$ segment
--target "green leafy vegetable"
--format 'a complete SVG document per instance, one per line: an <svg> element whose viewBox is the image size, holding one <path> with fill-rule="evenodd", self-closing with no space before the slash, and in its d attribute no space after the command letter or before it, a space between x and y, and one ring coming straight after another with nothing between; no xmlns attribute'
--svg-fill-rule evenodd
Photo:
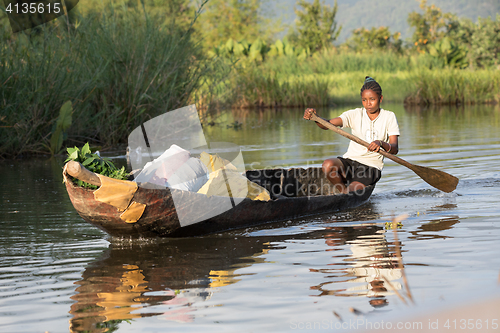
<svg viewBox="0 0 500 333"><path fill-rule="evenodd" d="M67 148L68 156L64 163L72 160L81 163L84 167L93 172L112 178L126 180L128 176L128 174L123 166L120 170L113 164L111 160L94 153L92 153L88 143L86 143L81 149L77 147L71 148ZM98 187L74 178L76 184L86 188L95 189Z"/></svg>

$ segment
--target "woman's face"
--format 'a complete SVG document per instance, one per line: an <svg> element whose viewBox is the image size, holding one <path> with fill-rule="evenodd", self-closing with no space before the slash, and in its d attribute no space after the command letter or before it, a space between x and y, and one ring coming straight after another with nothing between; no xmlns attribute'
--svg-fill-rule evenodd
<svg viewBox="0 0 500 333"><path fill-rule="evenodd" d="M378 96L373 90L367 89L362 92L361 96L362 100L362 103L367 112L371 114L376 113L379 109L381 101L382 103L383 96Z"/></svg>

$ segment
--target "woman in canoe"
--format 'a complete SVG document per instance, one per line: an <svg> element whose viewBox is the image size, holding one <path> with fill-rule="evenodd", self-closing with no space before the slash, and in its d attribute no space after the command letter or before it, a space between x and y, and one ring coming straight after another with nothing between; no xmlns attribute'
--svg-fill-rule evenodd
<svg viewBox="0 0 500 333"><path fill-rule="evenodd" d="M367 186L375 184L380 179L383 166L383 156L377 153L381 149L394 155L398 153L398 137L400 133L395 113L379 108L383 98L381 86L372 78L367 76L361 89L361 99L363 107L346 111L338 117L329 120L325 120L336 126L351 128L352 134L370 143L368 148L351 141L346 153L341 157L326 159L322 165L323 171L330 182L343 193L360 190ZM308 107L304 114L304 119L311 120L311 115L317 111ZM316 123L321 129L328 129L323 125Z"/></svg>

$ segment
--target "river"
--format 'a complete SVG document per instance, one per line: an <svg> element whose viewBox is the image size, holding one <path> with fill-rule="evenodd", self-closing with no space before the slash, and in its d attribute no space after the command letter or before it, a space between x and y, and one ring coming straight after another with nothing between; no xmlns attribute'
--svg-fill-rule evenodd
<svg viewBox="0 0 500 333"><path fill-rule="evenodd" d="M430 313L500 298L500 108L496 106L469 106L427 110L405 109L403 105L384 104L384 108L396 112L401 132L399 156L412 163L442 170L458 177L461 182L453 193L444 193L432 188L407 168L387 160L382 177L369 201L358 208L342 212L223 232L195 238L169 239L131 243L116 241L81 219L72 206L62 182L61 170L63 159L0 160L0 224L2 231L0 242L0 332L221 332L294 331L343 330L379 328L382 320L396 319L421 314L424 327L431 326ZM227 111L216 114L204 128L207 140L239 144L247 168L319 166L324 158L343 154L349 141L330 131L324 131L302 118L303 109ZM465 330L499 329L500 308L495 308L493 317L470 313ZM444 319L437 325L450 331L461 328L461 318L448 319L448 328ZM335 117L347 107L317 109L322 117ZM126 163L122 152L106 154L120 164ZM395 230L389 221L403 214L407 215ZM398 249L405 269L398 266Z"/></svg>

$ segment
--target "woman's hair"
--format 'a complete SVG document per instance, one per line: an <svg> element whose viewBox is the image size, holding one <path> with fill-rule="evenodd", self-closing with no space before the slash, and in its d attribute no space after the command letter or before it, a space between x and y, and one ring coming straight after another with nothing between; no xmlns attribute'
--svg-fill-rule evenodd
<svg viewBox="0 0 500 333"><path fill-rule="evenodd" d="M378 96L381 96L382 94L382 89L380 85L372 78L366 75L364 83L361 89L361 94L362 94L364 90L371 90L375 92Z"/></svg>

